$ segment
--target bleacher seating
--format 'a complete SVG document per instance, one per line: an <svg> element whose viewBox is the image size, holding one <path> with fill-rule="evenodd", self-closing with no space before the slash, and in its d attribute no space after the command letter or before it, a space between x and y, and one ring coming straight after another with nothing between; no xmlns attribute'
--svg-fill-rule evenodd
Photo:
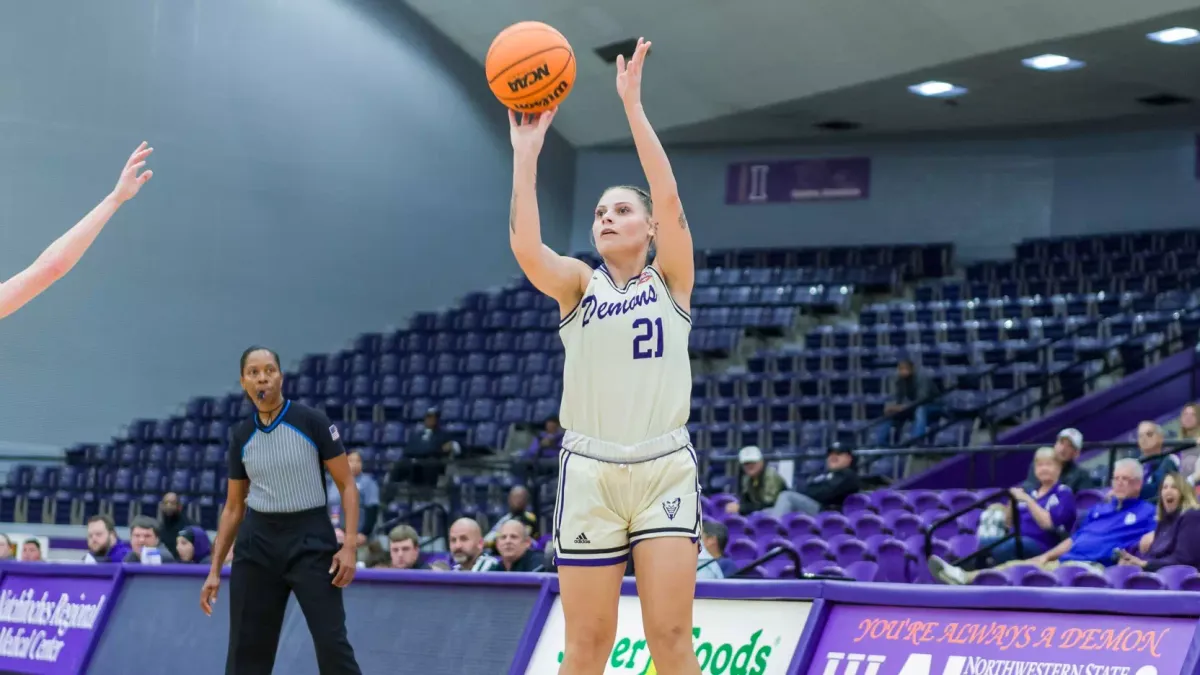
<svg viewBox="0 0 1200 675"><path fill-rule="evenodd" d="M697 450L720 459L751 443L771 453L814 452L796 463L798 480L821 469L821 451L834 438L851 436L883 412L896 359L910 355L951 390L952 409L968 410L1056 375L1057 365L1175 332L1196 333L1200 314L1188 292L1196 282L1197 237L1189 231L1022 243L1015 261L976 263L956 278L950 245L699 252L690 349L711 365L696 368L690 425ZM327 411L349 446L362 450L365 470L380 476L402 453L407 438L430 407L438 406L444 426L468 446L503 449L514 425L533 425L558 411L563 360L555 305L521 279L502 289L468 294L456 309L415 314L404 331L358 335L350 349L334 354L305 356L285 380L285 395ZM252 412L242 393L192 399L182 414L163 420L138 420L110 443L79 445L69 453L70 465L53 471L14 470L0 496L0 518L72 524L102 511L122 521L139 512L153 512L164 490L179 492L192 517L213 528L225 490L225 444L230 423ZM507 476L488 476L452 483L449 506L456 512L494 514L502 508ZM965 420L937 435L938 444L963 444L972 422ZM1028 356L1057 339L1049 363ZM891 295L891 300L870 303L867 293ZM722 466L715 461L710 480L721 481Z"/></svg>

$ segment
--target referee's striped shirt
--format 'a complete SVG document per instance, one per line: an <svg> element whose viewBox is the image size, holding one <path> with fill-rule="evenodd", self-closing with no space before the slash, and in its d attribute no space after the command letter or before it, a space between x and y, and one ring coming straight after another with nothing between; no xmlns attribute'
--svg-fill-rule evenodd
<svg viewBox="0 0 1200 675"><path fill-rule="evenodd" d="M263 425L257 413L233 426L228 461L230 479L250 480L247 505L252 510L263 513L290 513L326 507L327 501L324 462L345 453L337 429L323 412L291 401L286 401L282 410L270 425Z"/></svg>

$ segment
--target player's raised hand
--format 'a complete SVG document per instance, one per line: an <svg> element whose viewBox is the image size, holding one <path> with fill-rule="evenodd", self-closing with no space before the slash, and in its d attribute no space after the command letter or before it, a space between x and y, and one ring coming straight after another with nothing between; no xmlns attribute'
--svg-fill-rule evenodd
<svg viewBox="0 0 1200 675"><path fill-rule="evenodd" d="M522 113L515 112L510 109L508 113L510 125L510 138L515 153L529 153L535 155L539 154L544 142L546 133L555 115L555 109L538 114Z"/></svg>
<svg viewBox="0 0 1200 675"><path fill-rule="evenodd" d="M146 166L146 160L153 151L147 142L142 142L130 157L123 169L116 186L112 194L121 202L125 202L137 195L141 187L151 179L154 172L150 170L140 171Z"/></svg>
<svg viewBox="0 0 1200 675"><path fill-rule="evenodd" d="M640 37L630 61L626 63L623 55L618 55L616 63L616 86L618 94L626 106L641 104L641 89L643 65L652 43Z"/></svg>

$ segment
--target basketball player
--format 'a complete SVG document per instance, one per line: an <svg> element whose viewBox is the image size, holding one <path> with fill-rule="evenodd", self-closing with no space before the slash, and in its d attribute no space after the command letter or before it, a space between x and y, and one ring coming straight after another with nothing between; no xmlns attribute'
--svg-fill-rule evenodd
<svg viewBox="0 0 1200 675"><path fill-rule="evenodd" d="M69 272L80 259L93 242L101 230L122 204L137 195L141 187L152 178L154 172L147 170L139 174L152 150L144 141L129 158L113 191L71 229L53 243L27 268L0 285L0 318L6 317L19 309Z"/></svg>
<svg viewBox="0 0 1200 675"><path fill-rule="evenodd" d="M692 240L669 161L641 105L642 69L650 43L640 40L629 63L618 57L616 82L650 191L624 186L606 189L596 206L591 233L604 263L594 271L581 261L558 255L542 243L535 183L537 159L554 112L520 120L510 112L511 139L514 149L514 187L510 217L510 244L520 266L535 287L558 302L561 314L560 333L566 352L561 419L564 429L554 527L555 556L566 623L566 648L559 674L601 675L615 638L620 587L627 560L632 553L647 642L657 671L674 675L701 674L692 646L692 612L701 521L696 460L686 427L690 407L689 312L694 273Z"/></svg>

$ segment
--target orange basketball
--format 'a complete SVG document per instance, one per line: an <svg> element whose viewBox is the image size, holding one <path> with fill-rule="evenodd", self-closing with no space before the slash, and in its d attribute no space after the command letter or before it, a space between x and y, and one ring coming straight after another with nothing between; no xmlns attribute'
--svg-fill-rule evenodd
<svg viewBox="0 0 1200 675"><path fill-rule="evenodd" d="M546 23L529 21L513 24L501 32L494 40L488 51L485 61L486 74L491 91L506 107L519 112L538 113L556 108L569 94L576 78L576 62L572 48L564 36Z"/></svg>

